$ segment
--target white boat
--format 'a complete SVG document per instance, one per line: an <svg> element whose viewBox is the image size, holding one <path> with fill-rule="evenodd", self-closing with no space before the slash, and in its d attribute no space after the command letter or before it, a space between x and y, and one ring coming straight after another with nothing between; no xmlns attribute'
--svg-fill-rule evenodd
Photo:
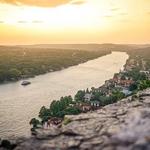
<svg viewBox="0 0 150 150"><path fill-rule="evenodd" d="M20 84L24 86L31 84L32 83L28 81L24 81Z"/></svg>

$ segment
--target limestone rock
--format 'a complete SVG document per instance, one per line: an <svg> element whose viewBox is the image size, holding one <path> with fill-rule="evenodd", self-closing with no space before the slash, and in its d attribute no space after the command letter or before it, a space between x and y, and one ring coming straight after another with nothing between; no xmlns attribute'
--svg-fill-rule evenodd
<svg viewBox="0 0 150 150"><path fill-rule="evenodd" d="M74 116L66 116L71 122L66 125L64 125L59 129L42 130L42 129L38 130L36 136L30 138L26 140L21 143L19 143L15 150L102 150L100 149L107 150L149 150L150 148L150 89L146 90L138 93L136 97L133 98L131 97L124 99L114 104L109 105L102 108L96 111L78 115Z"/></svg>

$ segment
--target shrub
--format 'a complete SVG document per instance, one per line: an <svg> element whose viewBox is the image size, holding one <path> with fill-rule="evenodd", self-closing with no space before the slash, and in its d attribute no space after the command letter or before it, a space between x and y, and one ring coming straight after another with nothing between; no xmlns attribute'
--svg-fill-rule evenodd
<svg viewBox="0 0 150 150"><path fill-rule="evenodd" d="M66 125L70 123L71 121L72 123L71 119L65 117L63 121L63 124Z"/></svg>

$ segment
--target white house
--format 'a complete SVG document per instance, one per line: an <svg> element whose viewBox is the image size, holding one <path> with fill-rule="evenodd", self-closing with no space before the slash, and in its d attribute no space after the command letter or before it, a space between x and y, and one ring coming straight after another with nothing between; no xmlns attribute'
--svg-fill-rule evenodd
<svg viewBox="0 0 150 150"><path fill-rule="evenodd" d="M90 104L91 102L91 106L98 107L100 107L100 102L98 101L91 101Z"/></svg>
<svg viewBox="0 0 150 150"><path fill-rule="evenodd" d="M132 94L132 92L125 88L124 87L122 91L125 95L126 96L127 96L131 94Z"/></svg>
<svg viewBox="0 0 150 150"><path fill-rule="evenodd" d="M90 101L92 97L92 93L86 93L84 97L85 102L86 101Z"/></svg>

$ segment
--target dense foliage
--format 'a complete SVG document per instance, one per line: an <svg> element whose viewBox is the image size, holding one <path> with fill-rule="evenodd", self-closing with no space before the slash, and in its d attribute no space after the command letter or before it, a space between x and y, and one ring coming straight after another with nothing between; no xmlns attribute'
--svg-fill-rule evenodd
<svg viewBox="0 0 150 150"><path fill-rule="evenodd" d="M118 101L119 100L120 100L125 97L124 93L123 93L120 91L116 89L113 90L111 95L109 96L106 95L100 92L96 92L92 89L88 92L93 94L92 95L91 101L96 101L100 103L100 106L104 106L110 104L111 104ZM82 90L80 90L80 92L79 90L75 96L75 100L78 102L82 102L81 103L85 101L84 98L84 97L87 92L88 91Z"/></svg>
<svg viewBox="0 0 150 150"><path fill-rule="evenodd" d="M89 102L85 102L84 97L87 92L92 92L92 90L90 91L86 90L79 90L75 96L74 101L71 96L69 96L61 97L60 100L55 100L51 103L49 108L46 108L44 105L41 109L39 113L39 117L41 120L41 122L35 118L31 119L30 124L31 125L33 125L33 128L37 128L37 126L47 121L52 118L56 117L57 118L64 118L65 115L76 115L82 112L80 108L75 104L80 103L87 103ZM109 96L105 96L100 93L93 93L94 97L93 96L93 100L99 101L101 106L105 106L106 105L111 104L118 101L119 100L125 97L125 95L121 92L117 90L114 90L112 93L112 95L108 97Z"/></svg>
<svg viewBox="0 0 150 150"><path fill-rule="evenodd" d="M74 102L71 96L67 96L65 97L61 97L61 99L56 101L55 99L52 103L51 103L49 108L46 108L44 105L41 109L39 113L39 117L43 120L41 121L45 121L52 117L55 117L62 118L66 115L72 114L76 115L74 114L79 114L80 112L80 110L78 108L74 107L73 106Z"/></svg>
<svg viewBox="0 0 150 150"><path fill-rule="evenodd" d="M150 80L142 80L137 83L138 89L139 90L143 90L150 87Z"/></svg>
<svg viewBox="0 0 150 150"><path fill-rule="evenodd" d="M52 71L56 71L65 68L69 66L76 65L78 64L104 55L110 53L110 51L109 50L101 51L93 51L95 52L87 51L71 50L55 49L33 48L13 47L9 47L1 46L0 49L0 83L6 81L14 81L18 80L22 78L33 77L33 76L41 74Z"/></svg>

